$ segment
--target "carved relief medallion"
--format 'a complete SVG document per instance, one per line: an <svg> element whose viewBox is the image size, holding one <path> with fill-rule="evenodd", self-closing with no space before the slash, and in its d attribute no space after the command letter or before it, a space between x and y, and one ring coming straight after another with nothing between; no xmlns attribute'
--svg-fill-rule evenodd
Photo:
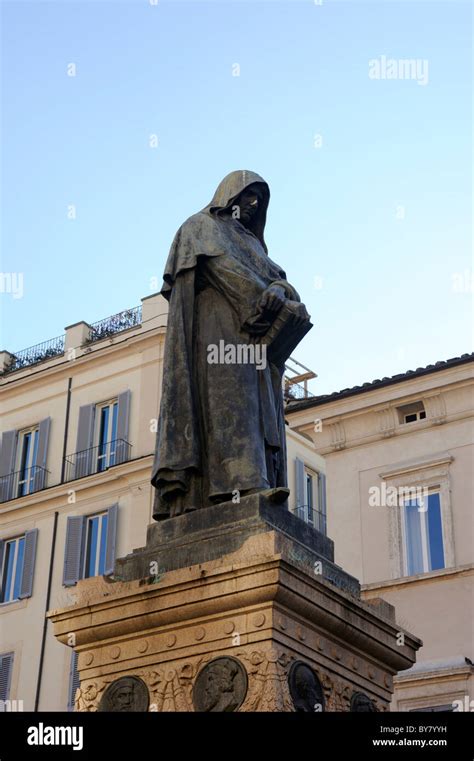
<svg viewBox="0 0 474 761"><path fill-rule="evenodd" d="M316 674L309 665L301 661L296 661L291 666L288 677L289 687L290 693L296 712L321 712L325 710L325 700L322 686Z"/></svg>
<svg viewBox="0 0 474 761"><path fill-rule="evenodd" d="M108 686L99 703L98 711L105 712L147 712L149 705L149 694L147 686L142 680L137 677L120 677Z"/></svg>
<svg viewBox="0 0 474 761"><path fill-rule="evenodd" d="M193 702L195 710L199 712L230 712L238 710L245 698L248 684L247 673L241 662L232 657L221 657L211 661L201 670L196 679L193 690Z"/></svg>

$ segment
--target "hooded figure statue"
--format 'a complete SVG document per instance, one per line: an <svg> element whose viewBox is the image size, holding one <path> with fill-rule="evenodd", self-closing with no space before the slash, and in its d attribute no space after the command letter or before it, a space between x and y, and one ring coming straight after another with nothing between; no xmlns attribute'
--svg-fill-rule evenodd
<svg viewBox="0 0 474 761"><path fill-rule="evenodd" d="M299 296L286 279L285 272L267 256L264 231L270 194L268 184L258 175L249 171L234 171L223 179L209 205L186 221L177 232L166 264L162 294L170 302L164 358L162 393L152 477L155 494L153 517L158 520L231 499L238 495L286 486L286 455L282 384L283 365L268 361L264 352L237 351L240 347L262 349L261 344L286 301L299 302ZM309 317L301 303L299 322L309 324Z"/></svg>

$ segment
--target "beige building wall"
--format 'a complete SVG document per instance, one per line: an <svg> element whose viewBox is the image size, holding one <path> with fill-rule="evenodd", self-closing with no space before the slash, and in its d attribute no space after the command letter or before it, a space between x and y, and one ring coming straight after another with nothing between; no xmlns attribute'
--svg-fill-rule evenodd
<svg viewBox="0 0 474 761"><path fill-rule="evenodd" d="M395 606L399 624L423 639L424 645L417 655L417 665L398 677L392 709L407 710L450 704L461 697L474 698L474 679L472 665L474 658L473 593L474 561L473 523L473 364L471 355L454 364L442 363L426 373L408 374L388 384L375 383L357 391L290 405L286 414L292 428L312 437L319 454L326 460L328 534L335 542L336 562L362 581L364 598L382 597ZM429 488L440 492L445 568L410 576L405 565L406 547L404 533L403 507L383 503L383 489L397 489L398 502L401 488ZM399 408L422 403L427 417L405 424Z"/></svg>
<svg viewBox="0 0 474 761"><path fill-rule="evenodd" d="M32 593L25 599L0 604L0 655L14 653L8 699L22 701L24 710L66 711L70 695L71 651L52 636L51 623L45 624L45 612L74 602L74 588L62 585L68 517L97 515L118 504L115 556L120 557L145 544L147 525L151 522L153 492L150 482L162 377L162 361L166 329L167 303L160 295L143 298L141 323L85 344L85 338L91 334L91 327L83 322L66 328L64 354L0 376L0 409L3 432L27 428L46 418L51 418L46 464L48 472L46 488L0 503L0 541L22 536L27 530L38 529ZM132 446L130 459L107 470L68 481L61 480L64 454L74 459L80 408L88 404L96 405L114 398L128 390L130 394L128 440ZM324 471L324 460L316 453L314 443L297 432L289 431L287 445L291 494L290 509L294 509L295 458L300 458L315 473Z"/></svg>
<svg viewBox="0 0 474 761"><path fill-rule="evenodd" d="M41 653L46 609L63 606L73 600L73 588L62 585L67 520L69 516L97 514L118 503L116 556L122 556L145 543L147 526L151 519L151 488L149 482L154 447L161 381L161 366L166 326L167 303L160 295L143 299L141 324L89 344L82 344L83 332L75 325L66 331L66 350L64 355L4 375L1 380L0 406L3 431L22 430L50 416L51 422L46 465L48 472L46 489L0 503L0 540L22 535L28 529L38 529L32 595L26 599L0 604L0 653L14 653L9 700L22 700L24 710L35 710L39 672L42 667L41 687L37 706L39 710L67 710L71 651L58 643L52 635L48 623L43 657ZM131 391L128 441L132 444L131 459L103 472L61 483L63 455L75 454L79 411L80 406L101 403L127 390ZM66 432L68 391L69 382L71 386L68 427Z"/></svg>

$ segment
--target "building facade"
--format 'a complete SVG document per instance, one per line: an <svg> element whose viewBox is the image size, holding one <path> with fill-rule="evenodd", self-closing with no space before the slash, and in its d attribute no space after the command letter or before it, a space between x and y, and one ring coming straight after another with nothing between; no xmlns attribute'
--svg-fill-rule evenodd
<svg viewBox="0 0 474 761"><path fill-rule="evenodd" d="M396 677L392 711L474 710L474 654L473 585L474 577L473 506L473 473L474 453L473 430L474 396L473 369L474 354L464 356L326 396L291 402L285 413L292 429L310 437L325 460L328 489L327 530L335 545L336 562L362 581L363 599L381 597L395 606L398 623L424 640L415 666Z"/></svg>
<svg viewBox="0 0 474 761"><path fill-rule="evenodd" d="M168 304L159 294L143 298L141 306L91 325L83 322L66 327L65 335L14 355L5 351L0 353L0 408L2 423L2 444L0 452L0 707L63 712L72 709L77 680L73 633L68 648L57 642L45 617L46 611L74 603L74 586L80 578L113 574L114 560L145 544L147 525L151 522L153 491L150 482L160 397ZM317 528L326 528L324 459L317 454L313 442L304 435L288 429L287 442L292 509Z"/></svg>

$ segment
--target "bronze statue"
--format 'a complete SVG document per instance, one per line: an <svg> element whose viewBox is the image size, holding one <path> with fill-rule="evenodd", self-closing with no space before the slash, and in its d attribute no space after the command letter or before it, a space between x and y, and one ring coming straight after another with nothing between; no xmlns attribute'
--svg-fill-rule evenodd
<svg viewBox="0 0 474 761"><path fill-rule="evenodd" d="M269 258L263 237L270 194L268 184L258 175L249 171L234 171L223 179L209 205L186 221L177 232L166 264L162 294L170 302L164 361L162 395L152 479L155 489L154 518L158 520L256 492L275 489L274 498L284 500L287 496L286 455L282 387L284 364L292 350L311 327L310 319L295 289L287 282L285 272Z"/></svg>

